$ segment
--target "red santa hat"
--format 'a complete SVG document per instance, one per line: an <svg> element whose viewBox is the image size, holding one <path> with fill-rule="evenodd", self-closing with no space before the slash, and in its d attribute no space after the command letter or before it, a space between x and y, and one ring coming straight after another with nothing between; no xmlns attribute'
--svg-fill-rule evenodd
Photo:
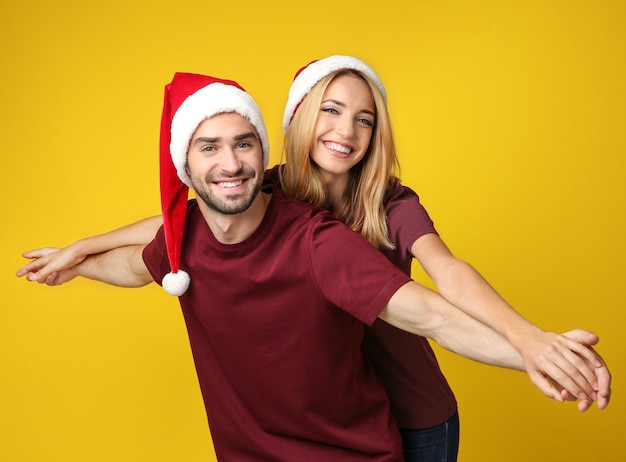
<svg viewBox="0 0 626 462"><path fill-rule="evenodd" d="M314 61L299 70L295 76L289 92L288 101L285 108L283 120L283 127L286 132L299 105L318 82L328 75L336 71L347 69L359 71L371 79L381 91L382 95L386 103L386 92L381 80L373 70L366 64L357 58L350 56L334 55L323 59Z"/></svg>
<svg viewBox="0 0 626 462"><path fill-rule="evenodd" d="M191 181L185 169L189 144L197 128L204 120L221 113L235 112L248 119L255 128L261 141L263 154L263 164L266 169L269 159L269 146L267 133L259 107L248 93L236 82L203 75L184 73L176 73L171 83L166 86L161 124L160 141L160 182L163 223L167 250L171 271L162 279L162 286L171 295L180 296L187 290L190 280L189 274L179 268L179 264L188 197L188 190L191 185Z"/></svg>

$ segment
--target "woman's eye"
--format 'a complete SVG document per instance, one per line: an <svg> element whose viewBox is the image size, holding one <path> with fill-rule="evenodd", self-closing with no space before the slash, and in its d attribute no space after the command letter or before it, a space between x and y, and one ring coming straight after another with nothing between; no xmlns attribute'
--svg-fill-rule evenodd
<svg viewBox="0 0 626 462"><path fill-rule="evenodd" d="M375 124L370 120L366 118L360 118L356 120L358 121L358 122L368 126L371 127Z"/></svg>
<svg viewBox="0 0 626 462"><path fill-rule="evenodd" d="M322 108L322 112L324 112L332 114L336 114L339 112L334 108L331 107L327 108Z"/></svg>

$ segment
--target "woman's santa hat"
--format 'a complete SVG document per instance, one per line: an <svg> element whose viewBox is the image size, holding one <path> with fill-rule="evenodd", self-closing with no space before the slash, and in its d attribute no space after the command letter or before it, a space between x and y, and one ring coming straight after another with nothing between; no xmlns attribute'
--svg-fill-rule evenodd
<svg viewBox="0 0 626 462"><path fill-rule="evenodd" d="M373 70L366 64L357 58L350 56L334 55L323 59L314 61L299 70L296 74L293 82L289 91L288 100L285 109L283 119L283 128L286 133L295 113L300 104L318 82L331 73L341 70L349 69L359 71L371 79L379 89L386 103L386 92L381 80Z"/></svg>
<svg viewBox="0 0 626 462"><path fill-rule="evenodd" d="M262 145L264 170L269 162L269 146L267 133L259 107L248 93L236 82L203 75L187 73L176 73L171 83L166 86L160 133L160 186L164 232L171 272L163 277L162 286L170 295L181 296L187 289L191 280L187 272L179 269L179 265L189 189L191 181L186 172L187 153L191 139L197 128L203 121L217 114L234 112L246 118L255 127Z"/></svg>

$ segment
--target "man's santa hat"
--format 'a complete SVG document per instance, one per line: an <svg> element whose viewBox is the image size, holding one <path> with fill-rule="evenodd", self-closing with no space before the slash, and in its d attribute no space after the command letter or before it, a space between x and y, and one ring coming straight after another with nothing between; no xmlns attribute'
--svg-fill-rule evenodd
<svg viewBox="0 0 626 462"><path fill-rule="evenodd" d="M261 141L263 154L263 167L266 168L269 160L269 144L266 130L259 107L248 93L236 82L203 75L184 73L176 73L171 83L166 86L160 133L160 183L163 223L168 256L171 270L162 280L162 286L170 295L181 296L187 289L191 280L188 273L180 269L179 265L188 197L188 190L192 185L186 170L187 154L190 141L198 126L205 120L217 114L234 112L248 119L255 128Z"/></svg>
<svg viewBox="0 0 626 462"><path fill-rule="evenodd" d="M285 109L283 119L283 129L286 132L300 104L318 82L328 75L337 71L348 69L359 71L371 79L379 89L386 103L386 92L381 80L371 67L357 58L350 56L334 55L326 58L314 61L299 70L295 76L289 92L288 99Z"/></svg>

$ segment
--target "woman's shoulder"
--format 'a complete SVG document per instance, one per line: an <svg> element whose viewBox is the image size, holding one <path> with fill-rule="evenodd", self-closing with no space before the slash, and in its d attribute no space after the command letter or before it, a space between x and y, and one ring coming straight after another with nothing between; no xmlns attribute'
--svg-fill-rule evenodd
<svg viewBox="0 0 626 462"><path fill-rule="evenodd" d="M283 164L279 164L267 169L264 174L264 182L269 182L279 187L280 187L280 175L282 170L284 166Z"/></svg>
<svg viewBox="0 0 626 462"><path fill-rule="evenodd" d="M390 182L385 199L386 204L392 203L396 201L407 200L413 199L419 202L419 196L414 190L407 186L402 184L398 178L393 178Z"/></svg>

